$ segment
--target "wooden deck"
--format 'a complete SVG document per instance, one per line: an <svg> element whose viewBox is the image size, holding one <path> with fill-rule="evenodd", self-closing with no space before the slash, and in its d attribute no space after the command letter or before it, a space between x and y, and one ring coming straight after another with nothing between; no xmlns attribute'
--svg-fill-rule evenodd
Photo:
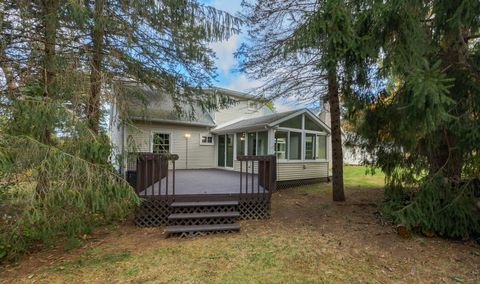
<svg viewBox="0 0 480 284"><path fill-rule="evenodd" d="M260 156L239 156L240 172L217 169L211 169L179 170L174 167L179 155L168 154L139 153L136 160L136 172L127 176L134 177L129 181L134 187L137 194L143 199L135 214L135 222L138 226L145 227L166 225L173 230L165 232L174 234L178 233L185 234L203 232L235 231L239 228L236 224L236 219L261 219L270 217L271 195L276 187L276 157L272 155ZM250 169L255 169L255 173Z"/></svg>
<svg viewBox="0 0 480 284"><path fill-rule="evenodd" d="M175 195L195 195L236 194L240 194L240 172L218 169L194 169L190 170L175 170ZM173 194L173 171L169 171L168 176L169 183L167 193L167 178L165 177L160 181L138 193L141 197L156 196L167 196ZM254 193L264 193L264 188L258 182L258 177L255 173L252 180L252 175L247 176L243 173L242 182L242 190L245 194L245 184L247 183L248 191Z"/></svg>

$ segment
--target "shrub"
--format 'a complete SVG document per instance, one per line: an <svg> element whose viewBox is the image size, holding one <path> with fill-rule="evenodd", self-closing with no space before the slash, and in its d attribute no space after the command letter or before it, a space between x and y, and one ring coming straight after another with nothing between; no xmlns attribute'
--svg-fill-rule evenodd
<svg viewBox="0 0 480 284"><path fill-rule="evenodd" d="M460 186L453 185L439 175L435 177L426 177L421 180L417 190L407 189L397 185L387 186L385 193L385 209L386 215L392 219L395 223L401 224L412 230L423 231L432 231L440 236L459 239L480 236L480 214L478 210L473 192L473 183L469 182L465 183Z"/></svg>
<svg viewBox="0 0 480 284"><path fill-rule="evenodd" d="M0 259L11 259L15 258L31 249L36 244L48 244L60 237L74 238L90 232L95 226L125 219L140 200L125 180L115 174L110 165L106 164L95 164L77 155L66 152L59 148L52 146L48 146L28 137L2 135L0 139L0 153L5 153L1 159L0 181L3 181L0 197ZM35 187L41 172L49 185L40 195Z"/></svg>

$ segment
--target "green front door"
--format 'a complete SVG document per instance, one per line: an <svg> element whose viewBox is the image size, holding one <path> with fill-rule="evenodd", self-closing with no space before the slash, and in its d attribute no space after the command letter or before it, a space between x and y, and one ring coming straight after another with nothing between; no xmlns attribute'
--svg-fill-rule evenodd
<svg viewBox="0 0 480 284"><path fill-rule="evenodd" d="M218 166L221 167L233 167L233 163L234 143L234 135L232 134L229 134L225 135L219 135L218 138Z"/></svg>
<svg viewBox="0 0 480 284"><path fill-rule="evenodd" d="M218 138L218 166L220 167L224 167L225 165L225 153L226 147L225 142L225 136L223 135L219 135Z"/></svg>

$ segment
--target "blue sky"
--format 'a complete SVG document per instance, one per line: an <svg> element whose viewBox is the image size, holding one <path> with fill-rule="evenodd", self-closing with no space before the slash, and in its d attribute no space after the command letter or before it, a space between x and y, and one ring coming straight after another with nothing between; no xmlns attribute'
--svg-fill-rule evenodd
<svg viewBox="0 0 480 284"><path fill-rule="evenodd" d="M249 79L246 75L235 70L238 65L233 53L240 47L241 43L248 39L244 30L240 34L232 36L229 40L221 42L216 42L209 45L216 52L217 60L216 58L217 73L218 75L216 85L222 87L238 91L251 92L254 94L253 89L261 85L261 81ZM241 5L241 0L200 0L201 2L234 15L238 13L242 10ZM287 98L275 101L275 104L277 111L286 111L295 108L303 107L295 103Z"/></svg>

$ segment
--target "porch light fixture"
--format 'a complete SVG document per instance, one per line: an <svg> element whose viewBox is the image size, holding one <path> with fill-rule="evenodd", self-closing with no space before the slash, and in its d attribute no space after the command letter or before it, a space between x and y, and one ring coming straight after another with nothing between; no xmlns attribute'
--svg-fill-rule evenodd
<svg viewBox="0 0 480 284"><path fill-rule="evenodd" d="M186 133L185 136L186 139L188 139L192 136L191 135L190 133Z"/></svg>

